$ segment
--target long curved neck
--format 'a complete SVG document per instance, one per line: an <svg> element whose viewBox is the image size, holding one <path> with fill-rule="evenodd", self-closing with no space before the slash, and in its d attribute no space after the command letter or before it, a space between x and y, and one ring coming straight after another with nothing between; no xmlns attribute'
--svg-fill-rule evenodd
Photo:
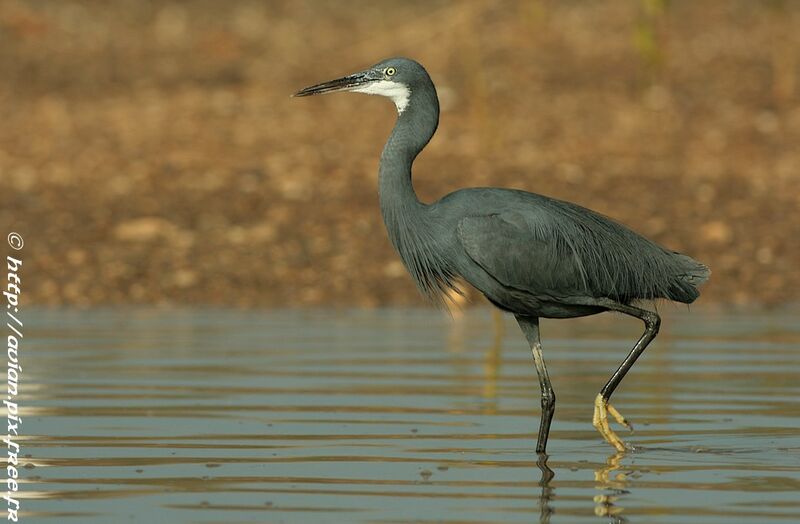
<svg viewBox="0 0 800 524"><path fill-rule="evenodd" d="M379 176L379 192L381 208L387 226L392 234L390 221L400 218L397 214L412 214L424 205L418 199L412 184L412 164L417 156L432 138L438 125L439 107L435 89L431 83L428 89L412 90L410 98L404 111L399 114L394 128L384 148L381 158Z"/></svg>
<svg viewBox="0 0 800 524"><path fill-rule="evenodd" d="M443 297L454 285L455 274L436 241L434 226L426 212L427 206L418 200L412 184L412 165L414 160L431 139L438 125L439 108L435 90L432 83L426 88L412 91L407 107L400 114L383 151L379 175L379 192L381 209L389 237L420 291L433 302L440 305L444 304Z"/></svg>

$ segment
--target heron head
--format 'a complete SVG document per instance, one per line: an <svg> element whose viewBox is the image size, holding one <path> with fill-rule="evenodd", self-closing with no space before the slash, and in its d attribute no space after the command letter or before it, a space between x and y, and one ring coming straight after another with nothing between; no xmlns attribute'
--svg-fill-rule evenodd
<svg viewBox="0 0 800 524"><path fill-rule="evenodd" d="M337 79L311 86L301 90L293 95L299 97L343 91L347 91L386 96L395 103L398 113L402 114L408 106L412 90L423 80L432 85L427 73L421 65L414 61L406 58L392 58L382 61L362 71Z"/></svg>

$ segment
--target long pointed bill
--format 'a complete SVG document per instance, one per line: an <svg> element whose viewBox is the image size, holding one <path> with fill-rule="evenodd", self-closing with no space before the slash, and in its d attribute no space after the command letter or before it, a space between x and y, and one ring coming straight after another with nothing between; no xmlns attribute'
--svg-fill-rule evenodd
<svg viewBox="0 0 800 524"><path fill-rule="evenodd" d="M345 77L311 86L303 89L294 94L295 97L301 97L340 91L350 91L374 81L374 79L370 78L366 72L360 72Z"/></svg>

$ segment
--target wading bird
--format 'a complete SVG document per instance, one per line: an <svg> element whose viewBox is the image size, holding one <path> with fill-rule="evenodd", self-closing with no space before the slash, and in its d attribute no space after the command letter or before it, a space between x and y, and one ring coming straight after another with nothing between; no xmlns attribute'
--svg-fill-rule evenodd
<svg viewBox="0 0 800 524"><path fill-rule="evenodd" d="M439 105L436 90L426 70L414 60L392 57L358 73L302 89L295 97L345 91L387 96L395 103L398 114L396 124L384 148L379 167L379 194L381 211L391 241L421 293L439 305L460 278L470 283L500 309L514 314L530 346L540 383L542 412L536 451L544 454L555 407L555 397L542 354L538 318L574 318L613 310L643 320L645 332L594 400L593 424L605 440L621 452L627 447L608 425L608 414L630 429L630 425L608 401L620 382L660 329L660 315L632 304L661 298L689 304L699 296L698 286L710 276L709 268L689 257L664 248L604 216L575 204L520 190L497 188L471 188L458 190L429 205L419 201L412 185L412 163L434 135L438 125Z"/></svg>

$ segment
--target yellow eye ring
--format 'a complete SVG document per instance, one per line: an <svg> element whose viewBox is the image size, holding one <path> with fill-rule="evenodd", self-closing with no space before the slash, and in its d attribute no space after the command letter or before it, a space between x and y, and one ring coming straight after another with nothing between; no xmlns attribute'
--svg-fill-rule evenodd
<svg viewBox="0 0 800 524"><path fill-rule="evenodd" d="M387 76L392 76L396 73L396 69L393 67L388 67L384 71Z"/></svg>

